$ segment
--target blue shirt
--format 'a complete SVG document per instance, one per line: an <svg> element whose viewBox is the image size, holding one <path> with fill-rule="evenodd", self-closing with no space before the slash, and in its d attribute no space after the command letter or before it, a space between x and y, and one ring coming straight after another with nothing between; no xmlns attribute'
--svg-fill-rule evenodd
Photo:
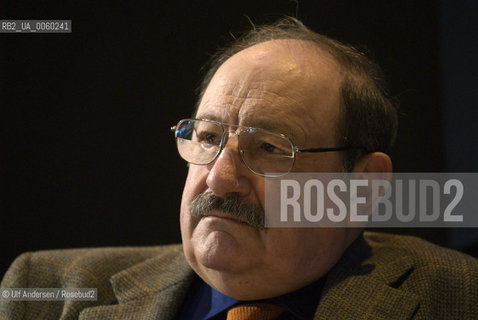
<svg viewBox="0 0 478 320"><path fill-rule="evenodd" d="M241 301L234 299L223 294L211 287L198 277L197 277L190 288L184 300L176 320L205 320L210 319L216 316L220 319L223 313L225 317L226 310L236 304L242 303ZM289 319L306 320L313 319L313 317L319 301L325 277L307 286L290 293L281 296L255 302L266 302L276 304L285 308ZM245 303L252 303L250 301Z"/></svg>

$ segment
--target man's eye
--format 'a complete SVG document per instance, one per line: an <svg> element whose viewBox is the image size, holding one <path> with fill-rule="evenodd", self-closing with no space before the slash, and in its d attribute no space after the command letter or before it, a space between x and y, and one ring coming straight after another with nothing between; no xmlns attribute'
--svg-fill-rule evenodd
<svg viewBox="0 0 478 320"><path fill-rule="evenodd" d="M206 142L206 143L218 145L220 141L219 137L216 135L212 133L203 133L202 136L201 140Z"/></svg>
<svg viewBox="0 0 478 320"><path fill-rule="evenodd" d="M264 143L262 146L263 149L268 153L281 153L281 150L276 147L273 145L269 143Z"/></svg>

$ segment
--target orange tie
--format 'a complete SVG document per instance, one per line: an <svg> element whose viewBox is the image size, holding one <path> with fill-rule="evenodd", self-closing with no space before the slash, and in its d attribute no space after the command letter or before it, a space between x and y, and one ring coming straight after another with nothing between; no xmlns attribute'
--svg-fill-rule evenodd
<svg viewBox="0 0 478 320"><path fill-rule="evenodd" d="M247 304L235 306L228 310L227 315L227 320L271 320L275 319L286 310L282 307L277 305L266 303L255 303L251 304Z"/></svg>

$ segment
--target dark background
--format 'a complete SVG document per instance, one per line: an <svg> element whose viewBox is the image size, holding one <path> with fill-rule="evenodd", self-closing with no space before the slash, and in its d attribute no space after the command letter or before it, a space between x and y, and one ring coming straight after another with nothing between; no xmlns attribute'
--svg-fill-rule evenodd
<svg viewBox="0 0 478 320"><path fill-rule="evenodd" d="M216 48L249 27L248 17L256 24L275 20L285 14L297 16L314 30L355 45L365 45L388 75L392 93L400 99L400 132L392 157L397 172L478 172L477 86L478 26L477 1L301 1L274 1L163 1L130 3L85 1L33 1L27 4L16 1L1 1L0 19L72 19L72 34L0 34L0 168L1 172L0 243L0 279L15 256L26 251L57 248L130 245L154 245L180 241L178 211L187 167L177 154L169 127L190 114L195 101L194 91L200 79L200 68ZM438 243L474 254L477 240L475 229L394 230L416 234Z"/></svg>

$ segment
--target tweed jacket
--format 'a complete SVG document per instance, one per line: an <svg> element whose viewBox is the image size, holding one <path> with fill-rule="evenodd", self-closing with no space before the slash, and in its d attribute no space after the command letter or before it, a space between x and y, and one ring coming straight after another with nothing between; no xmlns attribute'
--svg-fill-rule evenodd
<svg viewBox="0 0 478 320"><path fill-rule="evenodd" d="M351 245L328 274L314 319L478 319L478 263L476 259L449 249L441 248L418 238L374 233L366 233ZM43 287L47 288L74 287L98 288L98 301L0 301L0 320L33 319L155 319L166 320L174 318L195 275L185 260L180 244L166 246L135 248L131 247L60 250L25 253L16 259L1 282L1 287Z"/></svg>

